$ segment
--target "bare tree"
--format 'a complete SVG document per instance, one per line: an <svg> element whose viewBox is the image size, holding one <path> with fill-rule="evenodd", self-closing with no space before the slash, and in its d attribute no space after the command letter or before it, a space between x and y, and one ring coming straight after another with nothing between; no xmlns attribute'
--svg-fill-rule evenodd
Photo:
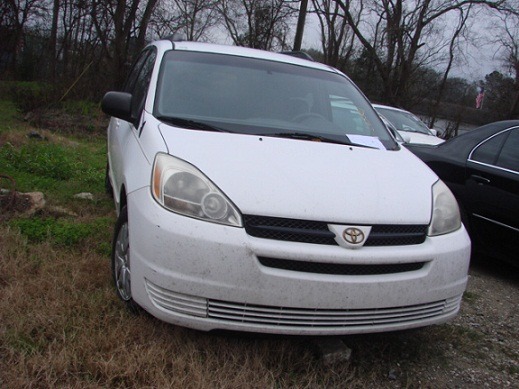
<svg viewBox="0 0 519 389"><path fill-rule="evenodd" d="M150 29L154 37L161 38L174 35L179 33L184 23L182 19L181 13L174 0L160 0L158 3L153 13L150 23Z"/></svg>
<svg viewBox="0 0 519 389"><path fill-rule="evenodd" d="M325 63L340 69L344 68L344 63L351 55L354 49L354 42L355 36L349 26L342 9L336 1L332 0L312 0L313 6L316 14L318 18L321 32L321 46L323 53ZM353 20L358 24L360 15L362 14L362 1L359 4L359 10L355 11L351 10L352 15L356 15Z"/></svg>
<svg viewBox="0 0 519 389"><path fill-rule="evenodd" d="M10 53L10 57L7 66L10 70L14 71L18 58L19 53L24 42L27 26L42 18L45 14L47 10L47 4L45 0L2 0L0 3L0 31L1 35L0 44L2 51Z"/></svg>
<svg viewBox="0 0 519 389"><path fill-rule="evenodd" d="M427 46L426 41L429 35L439 32L445 27L440 24L445 22L444 17L453 11L466 10L469 5L483 5L496 9L513 8L513 1L507 0L488 1L484 0L416 0L412 2L401 0L363 0L365 10L362 16L363 23L359 24L352 9L352 2L347 0L335 0L343 11L347 22L357 38L374 62L376 70L382 81L384 99L392 104L399 105L407 102L409 87L414 74L424 61L431 58L431 53L424 50L432 46Z"/></svg>
<svg viewBox="0 0 519 389"><path fill-rule="evenodd" d="M268 50L277 49L286 49L288 45L287 39L287 35L290 29L290 25L296 11L291 5L291 1L279 0L221 0L218 4L219 11L223 19L226 30L233 41L236 45Z"/></svg>
<svg viewBox="0 0 519 389"><path fill-rule="evenodd" d="M301 49L302 40L304 32L304 28L306 19L306 15L308 11L308 0L301 0L300 2L297 21L296 32L294 40L293 51L300 51Z"/></svg>
<svg viewBox="0 0 519 389"><path fill-rule="evenodd" d="M174 0L180 12L180 16L183 21L182 28L187 39L193 41L203 40L206 36L206 34L218 21L217 0Z"/></svg>
<svg viewBox="0 0 519 389"><path fill-rule="evenodd" d="M454 62L457 46L458 39L462 36L465 29L468 18L469 18L472 5L468 4L467 8L458 8L458 21L451 38L448 47L448 56L447 65L443 74L441 82L440 82L437 96L431 110L429 124L430 129L434 127L437 117L438 109L443 97L450 71ZM456 129L455 135L457 135L457 127Z"/></svg>
<svg viewBox="0 0 519 389"><path fill-rule="evenodd" d="M58 27L58 23L60 7L60 0L53 0L52 16L52 20L51 29L49 40L49 75L52 81L57 77L56 71L57 61L56 55L57 43Z"/></svg>
<svg viewBox="0 0 519 389"><path fill-rule="evenodd" d="M127 66L132 56L143 48L148 27L152 12L155 7L158 0L107 0L92 0L91 16L94 20L94 25L106 52L111 60L112 64L112 73L115 78L115 86L119 87L123 84L125 76L127 72Z"/></svg>
<svg viewBox="0 0 519 389"><path fill-rule="evenodd" d="M217 10L217 0L163 0L158 4L153 16L152 25L152 29L158 37L164 37L170 35L180 34L185 39L192 41L204 41L209 39L208 33L219 21L219 14Z"/></svg>
<svg viewBox="0 0 519 389"><path fill-rule="evenodd" d="M497 35L498 37L496 43L500 45L499 51L500 50L503 60L505 66L514 80L514 87L515 91L508 117L512 118L519 114L519 33L519 15L511 13L502 15L500 24L494 27L503 32Z"/></svg>

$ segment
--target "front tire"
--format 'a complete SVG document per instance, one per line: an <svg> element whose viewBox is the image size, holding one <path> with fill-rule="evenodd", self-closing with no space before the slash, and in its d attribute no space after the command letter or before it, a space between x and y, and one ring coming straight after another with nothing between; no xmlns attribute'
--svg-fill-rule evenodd
<svg viewBox="0 0 519 389"><path fill-rule="evenodd" d="M112 247L111 265L112 271L112 276L114 281L116 292L119 298L124 301L129 310L135 313L138 311L138 306L132 298L131 287L131 270L130 253L129 230L127 206L125 206L121 211L116 224Z"/></svg>

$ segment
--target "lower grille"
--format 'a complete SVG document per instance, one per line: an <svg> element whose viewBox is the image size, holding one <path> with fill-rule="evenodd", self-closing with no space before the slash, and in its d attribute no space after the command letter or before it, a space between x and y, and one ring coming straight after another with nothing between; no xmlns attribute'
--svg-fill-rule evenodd
<svg viewBox="0 0 519 389"><path fill-rule="evenodd" d="M151 300L156 306L165 310L184 314L192 316L205 317L207 316L207 300L203 298L177 293L167 289L158 286L152 283L148 280L145 281L146 289Z"/></svg>
<svg viewBox="0 0 519 389"><path fill-rule="evenodd" d="M335 234L329 230L328 223L324 222L282 218L247 215L243 215L245 230L249 235L260 238L275 240L318 244L327 245L337 245L335 238ZM364 246L382 246L411 245L420 244L425 241L428 225L373 225L369 236Z"/></svg>
<svg viewBox="0 0 519 389"><path fill-rule="evenodd" d="M314 309L259 305L210 299L177 293L160 287L146 280L146 287L149 297L155 306L165 311L203 318L213 319L229 323L240 323L245 325L269 327L289 327L295 329L315 328L338 329L350 329L370 327L392 324L410 324L456 312L459 308L461 301L461 296L439 301L423 304L399 307L362 309Z"/></svg>
<svg viewBox="0 0 519 389"><path fill-rule="evenodd" d="M347 264L325 263L302 261L297 261L273 258L262 257L258 257L259 262L264 266L272 268L302 272L319 274L342 275L370 275L391 274L408 272L422 269L426 262L420 262L396 264Z"/></svg>
<svg viewBox="0 0 519 389"><path fill-rule="evenodd" d="M425 304L402 307L371 309L340 310L336 309L305 309L252 305L209 300L208 309L208 317L221 320L250 324L275 326L325 328L341 328L385 325L400 323L410 323L451 313L457 310L461 301L461 297Z"/></svg>

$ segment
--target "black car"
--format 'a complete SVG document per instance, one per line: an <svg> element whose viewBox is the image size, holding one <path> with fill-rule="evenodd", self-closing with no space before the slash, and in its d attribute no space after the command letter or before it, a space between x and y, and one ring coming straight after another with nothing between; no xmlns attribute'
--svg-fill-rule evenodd
<svg viewBox="0 0 519 389"><path fill-rule="evenodd" d="M426 163L449 187L458 200L463 221L470 234L474 249L488 255L519 265L519 120L492 123L463 134L436 146L416 145L405 145Z"/></svg>

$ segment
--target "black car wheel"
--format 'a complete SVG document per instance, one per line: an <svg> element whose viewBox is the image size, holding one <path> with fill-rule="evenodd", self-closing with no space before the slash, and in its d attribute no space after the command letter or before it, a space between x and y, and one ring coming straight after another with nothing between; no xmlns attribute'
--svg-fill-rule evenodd
<svg viewBox="0 0 519 389"><path fill-rule="evenodd" d="M111 260L112 274L115 286L116 292L119 298L125 302L130 311L137 313L138 309L138 306L132 298L131 287L131 272L130 251L129 232L128 215L127 208L123 207L117 220L115 230L112 248L112 255Z"/></svg>

